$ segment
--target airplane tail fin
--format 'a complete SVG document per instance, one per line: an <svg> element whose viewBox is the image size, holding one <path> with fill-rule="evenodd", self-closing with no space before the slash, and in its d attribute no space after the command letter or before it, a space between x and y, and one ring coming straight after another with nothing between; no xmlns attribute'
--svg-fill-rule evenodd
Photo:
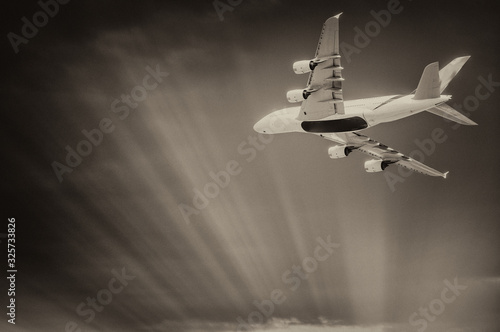
<svg viewBox="0 0 500 332"><path fill-rule="evenodd" d="M440 87L439 66L439 62L434 62L425 67L417 88L413 99L418 100L435 98L439 97L441 92Z"/></svg>
<svg viewBox="0 0 500 332"><path fill-rule="evenodd" d="M443 103L427 110L429 112L460 124L465 125L477 125L477 123L476 123L465 116L450 106L444 103Z"/></svg>
<svg viewBox="0 0 500 332"><path fill-rule="evenodd" d="M441 94L451 81L457 74L468 60L471 56L463 56L465 57L460 57L456 58L443 68L439 71L439 78L441 82L440 85L440 92Z"/></svg>
<svg viewBox="0 0 500 332"><path fill-rule="evenodd" d="M451 81L458 73L471 56L464 56L456 58L443 68L440 71L438 62L432 63L425 68L417 88L413 93L415 94L414 99L418 100L425 99L435 98L439 97Z"/></svg>

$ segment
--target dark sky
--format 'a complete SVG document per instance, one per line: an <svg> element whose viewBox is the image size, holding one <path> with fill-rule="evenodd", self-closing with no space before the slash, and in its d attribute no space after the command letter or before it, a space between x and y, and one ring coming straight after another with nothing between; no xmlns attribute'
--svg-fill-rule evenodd
<svg viewBox="0 0 500 332"><path fill-rule="evenodd" d="M256 331L417 331L425 325L427 331L500 331L500 235L498 125L500 118L500 86L486 81L500 82L500 38L499 5L494 1L402 1L386 26L373 33L366 45L357 44L356 33L375 19L370 12L386 10L390 1L242 1L220 19L211 0L203 1L69 1L15 51L7 34L22 35L23 17L31 21L42 8L36 1L5 2L2 9L2 101L1 140L3 155L2 211L4 222L0 233L7 234L7 218L16 218L16 325L9 324L4 311L0 331L71 331L75 326L84 331L236 331L240 322L263 322L251 326ZM391 167L384 173L366 174L362 166L367 157L354 153L342 161L327 158L328 142L311 135L293 134L259 137L252 129L254 123L271 111L287 107L286 91L305 86L308 75L294 75L291 63L313 57L324 20L341 11L340 40L358 49L354 54L342 54L345 99L409 93L415 88L425 65L438 60L442 67L457 56L472 55L445 93L454 95L450 104L467 111L479 126L458 128L431 114L421 114L364 131L367 135L405 153L429 148L433 130L443 130L445 139L426 153L424 163L441 171L451 171L448 179L403 174ZM68 166L67 148L87 153L58 179L53 164ZM4 263L1 289L3 308L7 305L7 239L0 237ZM462 288L448 291L449 304L442 301L442 293L452 283ZM282 300L266 315L272 295ZM85 133L94 133L95 146L85 142ZM128 107L121 95L136 95ZM95 310L87 303L87 298L98 298ZM420 308L427 309L432 318L423 318ZM209 190L205 202L197 193ZM336 248L319 245L330 240ZM109 133L95 134L100 126ZM220 185L213 184L218 173ZM190 213L186 219L180 209Z"/></svg>

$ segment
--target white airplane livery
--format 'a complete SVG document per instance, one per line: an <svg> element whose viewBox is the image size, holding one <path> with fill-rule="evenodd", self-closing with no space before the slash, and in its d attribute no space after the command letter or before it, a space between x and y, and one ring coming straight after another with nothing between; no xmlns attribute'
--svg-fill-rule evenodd
<svg viewBox="0 0 500 332"><path fill-rule="evenodd" d="M426 111L463 125L475 125L477 124L446 104L451 95L440 95L470 57L466 56L457 58L440 70L438 62L432 63L425 68L415 91L408 95L395 95L344 101L342 86L343 80L339 49L339 18L341 13L330 18L324 23L314 59L295 62L292 67L296 74L310 73L306 88L289 91L286 96L290 103L302 102L300 106L287 108L270 113L254 125L254 130L260 133L272 134L296 132L309 133L322 137L335 143L328 151L329 156L334 159L347 157L351 152L356 150L364 153L373 158L365 162L365 171L370 172L381 172L389 165L394 164L422 174L446 178L448 172L442 173L407 156L358 132L381 123L393 121Z"/></svg>

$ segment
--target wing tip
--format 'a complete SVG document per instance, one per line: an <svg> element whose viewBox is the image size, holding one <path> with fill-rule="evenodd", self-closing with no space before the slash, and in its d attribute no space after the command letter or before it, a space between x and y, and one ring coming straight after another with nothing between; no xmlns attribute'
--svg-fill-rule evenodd
<svg viewBox="0 0 500 332"><path fill-rule="evenodd" d="M469 124L467 125L475 126L479 125L479 124L469 118Z"/></svg>
<svg viewBox="0 0 500 332"><path fill-rule="evenodd" d="M449 173L449 171L448 171L444 173L443 173L442 177L445 179L446 179Z"/></svg>

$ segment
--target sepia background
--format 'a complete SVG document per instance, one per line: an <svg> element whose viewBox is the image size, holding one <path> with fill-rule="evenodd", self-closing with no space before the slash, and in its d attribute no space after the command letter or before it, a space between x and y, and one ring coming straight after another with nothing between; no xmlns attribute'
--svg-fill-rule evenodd
<svg viewBox="0 0 500 332"><path fill-rule="evenodd" d="M33 37L13 48L7 34L22 35L23 17L31 21L41 7L36 1L8 2L2 5L2 139L2 250L3 254L1 331L336 331L500 331L500 235L498 126L500 118L500 82L499 62L500 44L499 4L494 1L295 1L220 0L231 9L218 13L212 1L72 1L61 5ZM454 95L450 103L480 125L458 127L428 112L367 130L363 133L406 154L419 151L429 166L450 173L447 180L400 172L394 165L382 173L366 174L362 163L368 158L355 152L343 160L329 160L327 150L332 144L313 135L291 134L260 136L252 130L254 123L273 110L288 107L286 91L305 87L308 75L294 75L292 62L313 57L324 20L340 12L340 39L343 43L344 99L411 93L416 87L424 66L438 60L442 67L457 56L472 55L445 93ZM7 322L7 218L16 218L16 325ZM337 244L324 261L313 258L322 239ZM69 167L66 157L79 146L88 154ZM398 12L381 24L372 15L396 6ZM86 134L102 126L110 132L94 136L97 144L85 145ZM127 105L121 98L134 92L141 100ZM430 143L435 129L444 131L443 141ZM367 38L358 37L370 23L373 28ZM154 88L142 90L146 75ZM281 294L279 303L269 302L274 294ZM94 310L87 301L98 298Z"/></svg>

